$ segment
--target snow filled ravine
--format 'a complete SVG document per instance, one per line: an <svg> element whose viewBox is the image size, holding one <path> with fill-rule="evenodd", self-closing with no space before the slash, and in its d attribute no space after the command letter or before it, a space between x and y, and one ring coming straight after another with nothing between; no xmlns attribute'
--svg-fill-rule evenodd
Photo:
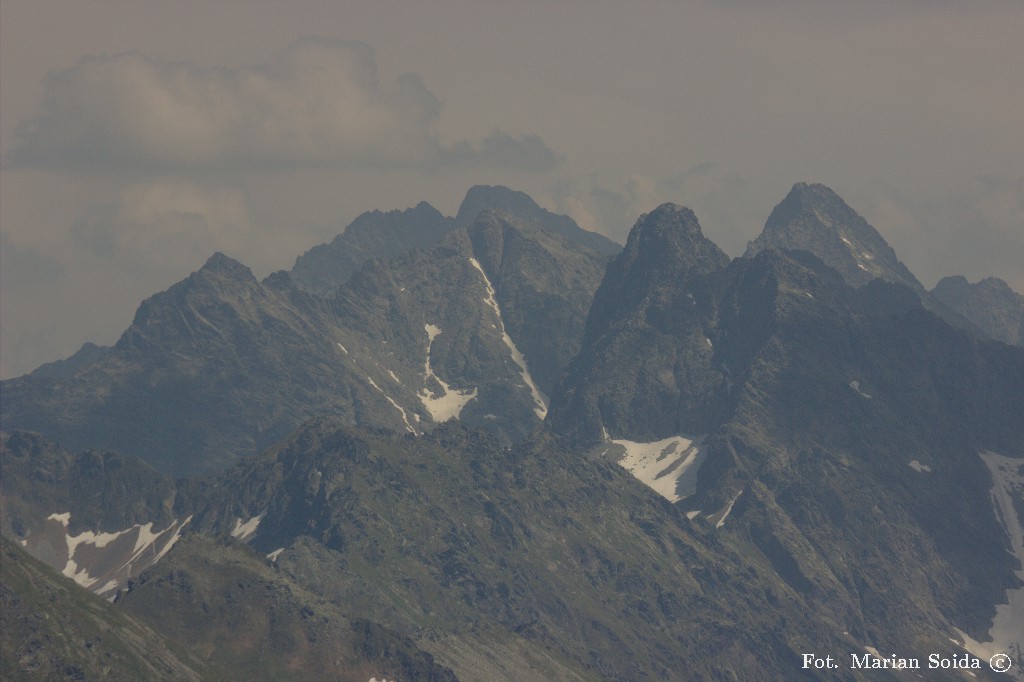
<svg viewBox="0 0 1024 682"><path fill-rule="evenodd" d="M495 297L495 291L490 281L479 262L474 258L469 258L470 263L482 276L487 294L484 302L494 311L497 318L497 329L500 333L504 343L509 350L513 361L518 367L524 384L529 389L534 405L534 412L540 420L545 419L548 407L546 398L536 385L528 369L525 358L513 341L505 328L500 309Z"/></svg>
<svg viewBox="0 0 1024 682"><path fill-rule="evenodd" d="M617 462L623 467L631 472L635 477L671 502L675 502L696 492L696 475L707 454L700 446L703 437L674 436L654 442L638 442L622 439L610 439L611 445L623 449Z"/></svg>

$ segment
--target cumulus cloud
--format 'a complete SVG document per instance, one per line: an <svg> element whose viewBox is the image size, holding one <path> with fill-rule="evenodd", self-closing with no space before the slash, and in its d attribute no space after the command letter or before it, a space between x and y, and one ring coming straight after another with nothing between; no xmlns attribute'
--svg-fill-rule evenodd
<svg viewBox="0 0 1024 682"><path fill-rule="evenodd" d="M66 268L58 261L39 249L23 246L12 241L8 233L0 233L0 289L8 291L13 290L29 290L33 288L46 285L65 276Z"/></svg>
<svg viewBox="0 0 1024 682"><path fill-rule="evenodd" d="M536 135L513 136L498 130L479 142L444 143L434 129L442 105L415 74L404 74L389 82L381 82L372 49L364 44L308 38L294 42L271 63L234 69L201 67L188 62L166 62L138 53L84 58L74 66L47 78L41 110L18 126L17 141L7 160L13 165L76 169L106 168L157 171L238 170L305 167L346 168L436 167L450 165L499 166L541 171L557 164L558 156Z"/></svg>
<svg viewBox="0 0 1024 682"><path fill-rule="evenodd" d="M127 276L154 278L163 284L172 282L216 251L230 251L238 245L256 237L243 194L235 189L208 189L183 180L164 179L156 181L134 183L122 189L113 201L94 207L71 228L71 236L78 247Z"/></svg>
<svg viewBox="0 0 1024 682"><path fill-rule="evenodd" d="M1016 291L1024 292L1024 273L1020 266L1020 256L1024 248L1024 177L987 175L946 189L943 194L920 198L890 187L882 187L867 196L864 208L857 207L882 233L913 272L929 287L944 276L962 274L974 281L990 276L997 276L1007 281Z"/></svg>
<svg viewBox="0 0 1024 682"><path fill-rule="evenodd" d="M649 212L662 203L671 202L687 206L695 212L705 234L728 253L738 255L742 253L748 241L758 234L771 207L785 196L754 192L746 179L724 167L704 161L664 177L635 173L622 176L601 178L591 177L561 183L555 188L553 200L556 210L568 214L584 228L600 232L621 243L625 242L629 231L641 215Z"/></svg>

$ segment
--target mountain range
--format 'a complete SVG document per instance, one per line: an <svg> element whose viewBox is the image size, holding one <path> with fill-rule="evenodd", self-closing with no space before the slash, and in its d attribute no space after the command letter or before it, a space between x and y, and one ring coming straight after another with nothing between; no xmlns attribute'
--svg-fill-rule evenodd
<svg viewBox="0 0 1024 682"><path fill-rule="evenodd" d="M777 206L743 258L731 259L707 237L690 209L667 203L640 217L622 248L504 187L473 187L453 219L429 207L362 215L334 240L300 255L292 270L257 280L245 266L219 253L188 278L145 301L114 347L85 346L78 354L2 384L2 479L4 554L4 671L95 670L100 652L117 661L115 679L134 679L149 649L165 652L145 675L165 679L611 679L904 679L901 672L848 666L850 661L929 656L983 663L996 651L1024 655L1024 397L1023 298L999 280L949 278L927 292L876 230L825 186L801 183ZM109 601L61 597L76 615L62 630L30 614L64 587L58 571ZM840 670L804 668L805 653L836 656ZM962 679L962 669L929 670L929 679Z"/></svg>

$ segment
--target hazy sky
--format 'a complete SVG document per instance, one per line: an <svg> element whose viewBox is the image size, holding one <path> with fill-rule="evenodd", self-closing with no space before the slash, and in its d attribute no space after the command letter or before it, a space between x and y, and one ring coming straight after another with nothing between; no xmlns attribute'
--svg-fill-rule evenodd
<svg viewBox="0 0 1024 682"><path fill-rule="evenodd" d="M189 274L217 249L243 261L259 276L291 267L297 254L331 238L363 210L406 208L424 199L451 216L471 184L507 184L621 242L639 214L667 200L693 207L706 233L730 254L738 256L794 182L825 182L874 225L928 288L947 274L1000 277L1024 292L1024 2L1018 0L710 0L687 2L399 2L275 1L3 0L0 15L0 376L13 376L74 352L84 341L111 344L129 323L139 301Z"/></svg>

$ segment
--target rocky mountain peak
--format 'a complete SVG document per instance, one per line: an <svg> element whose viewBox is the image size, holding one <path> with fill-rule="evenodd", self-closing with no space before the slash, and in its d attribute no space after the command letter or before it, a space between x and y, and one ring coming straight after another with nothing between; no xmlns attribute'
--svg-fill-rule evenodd
<svg viewBox="0 0 1024 682"><path fill-rule="evenodd" d="M640 217L630 233L625 248L610 264L593 303L588 321L588 333L597 333L622 315L630 315L646 311L648 307L642 301L664 301L682 295L684 282L690 278L722 269L728 265L729 257L713 242L704 236L696 217L690 209L675 204L667 203Z"/></svg>
<svg viewBox="0 0 1024 682"><path fill-rule="evenodd" d="M504 186L477 185L470 188L465 196L456 216L456 222L460 225L466 225L473 222L485 209L493 209L505 211L512 214L533 215L539 214L543 210L533 199L523 192L513 190Z"/></svg>
<svg viewBox="0 0 1024 682"><path fill-rule="evenodd" d="M329 243L315 246L298 257L290 273L293 281L304 290L323 295L331 294L366 262L374 258L393 259L413 249L426 247L437 242L454 227L453 221L443 215L428 203L422 201L413 208L383 212L378 210L366 212L360 215Z"/></svg>
<svg viewBox="0 0 1024 682"><path fill-rule="evenodd" d="M678 261L680 257L685 261L706 243L711 244L704 236L695 214L686 207L671 203L666 203L659 206L650 213L642 215L630 233L627 244L627 250L645 250L652 256L661 253L670 257L669 260Z"/></svg>
<svg viewBox="0 0 1024 682"><path fill-rule="evenodd" d="M876 278L907 285L919 293L925 292L922 285L898 258L893 250L877 230L851 208L834 191L822 184L810 184L801 182L794 185L788 195L772 211L760 236L748 244L745 256L750 257L766 249L809 251L831 267L839 271L851 286L861 286Z"/></svg>
<svg viewBox="0 0 1024 682"><path fill-rule="evenodd" d="M196 274L207 280L220 279L232 279L240 281L256 281L252 271L245 265L221 252L217 252L210 256Z"/></svg>
<svg viewBox="0 0 1024 682"><path fill-rule="evenodd" d="M456 225L463 227L472 224L484 211L489 209L507 213L524 225L560 235L590 248L604 256L610 256L619 252L622 247L602 235L585 230L575 223L570 217L553 213L541 207L527 194L501 186L477 185L469 189L460 207L455 220Z"/></svg>

